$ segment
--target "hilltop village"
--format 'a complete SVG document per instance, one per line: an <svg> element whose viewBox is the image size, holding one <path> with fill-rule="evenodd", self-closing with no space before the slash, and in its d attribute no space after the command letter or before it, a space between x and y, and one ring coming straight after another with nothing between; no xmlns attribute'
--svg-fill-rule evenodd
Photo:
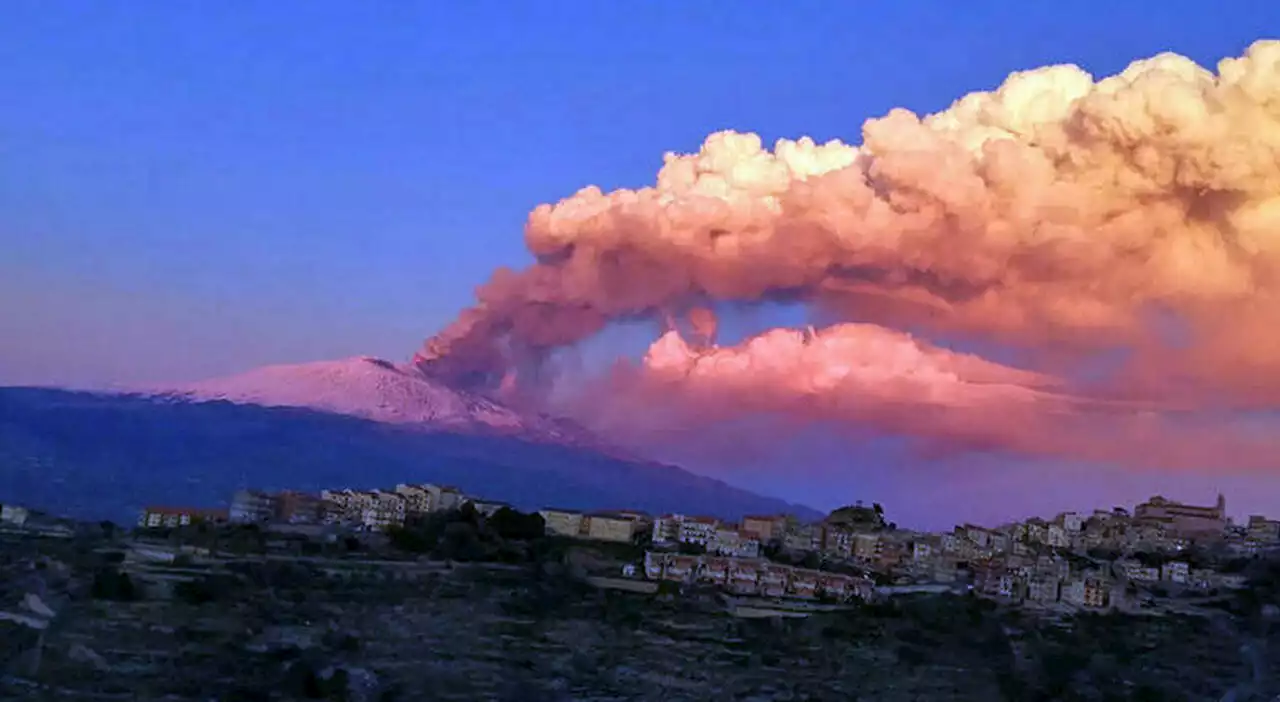
<svg viewBox="0 0 1280 702"><path fill-rule="evenodd" d="M530 514L440 485L401 485L388 491L238 492L226 510L147 507L133 529L59 519L11 504L0 508L0 697L20 699L337 700L780 699L1007 699L1138 700L1218 699L1229 690L1258 685L1258 670L1280 669L1280 609L1280 562L1267 556L1280 537L1276 523L1259 517L1237 526L1225 518L1224 503L1202 508L1154 498L1134 508L1022 521L993 529L964 525L941 535L898 529L878 505L851 504L812 524L781 516L750 516L733 523L706 517L545 509ZM1280 678L1263 686L1280 695Z"/></svg>
<svg viewBox="0 0 1280 702"><path fill-rule="evenodd" d="M705 516L663 515L655 517L636 511L587 512L546 507L535 514L545 535L591 543L629 545L644 556L616 565L617 572L597 574L628 580L717 588L734 595L789 600L842 601L911 592L969 592L1010 604L1056 611L1076 609L1185 610L1201 598L1243 586L1247 559L1280 544L1280 522L1256 515L1240 526L1226 517L1225 500L1220 496L1214 506L1187 505L1156 496L1134 508L1062 513L1050 519L1033 518L992 528L963 524L946 533L924 533L901 529L886 520L882 506L856 504L836 510L822 521L804 524L786 515L749 516L736 523ZM138 524L144 527L177 526L207 520L268 525L317 534L351 531L373 535L394 535L428 517L465 508L484 518L520 513L508 504L472 497L448 486L401 484L390 490L323 490L319 495L238 491L227 511L154 508L145 510Z"/></svg>

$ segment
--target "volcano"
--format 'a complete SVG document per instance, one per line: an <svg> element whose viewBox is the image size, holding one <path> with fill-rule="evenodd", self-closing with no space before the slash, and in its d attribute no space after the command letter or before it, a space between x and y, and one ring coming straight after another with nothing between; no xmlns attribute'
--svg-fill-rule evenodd
<svg viewBox="0 0 1280 702"><path fill-rule="evenodd" d="M532 509L549 506L588 510L625 508L737 518L745 514L787 512L806 519L820 516L812 509L753 493L676 467L633 457L570 421L505 405L491 398L450 386L411 367L366 356L345 360L263 367L243 374L181 386L123 394L22 387L0 388L0 502L14 502L74 517L131 521L146 504L223 505L237 488L308 490L389 487L404 481L454 484L469 494Z"/></svg>

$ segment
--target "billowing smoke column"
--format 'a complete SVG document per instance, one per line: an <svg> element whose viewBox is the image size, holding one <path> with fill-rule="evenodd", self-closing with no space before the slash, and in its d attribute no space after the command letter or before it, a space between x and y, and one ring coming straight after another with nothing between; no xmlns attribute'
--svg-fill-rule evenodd
<svg viewBox="0 0 1280 702"><path fill-rule="evenodd" d="M974 335L1085 359L1095 350L1126 345L1140 361L1122 376L1136 396L1168 399L1189 393L1257 407L1280 399L1280 146L1280 41L1259 41L1238 58L1221 60L1216 75L1173 53L1135 62L1120 74L1098 81L1075 66L1055 66L1013 74L996 91L975 93L924 119L902 109L864 123L862 145L780 140L770 153L756 135L725 132L710 135L696 155L667 154L654 187L605 193L592 186L555 205L541 205L530 214L525 238L538 263L522 272L499 271L456 322L427 343L415 360L422 370L470 384L494 386L522 366L534 367L550 350L577 342L617 319L669 313L687 317L707 345L714 342L714 318L701 306L716 301L802 300L820 306L836 318ZM661 360L665 339L648 358Z"/></svg>

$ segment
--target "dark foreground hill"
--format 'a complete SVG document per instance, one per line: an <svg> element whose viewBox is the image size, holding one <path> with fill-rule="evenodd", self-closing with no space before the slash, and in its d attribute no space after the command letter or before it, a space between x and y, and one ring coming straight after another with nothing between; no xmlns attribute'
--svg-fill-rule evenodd
<svg viewBox="0 0 1280 702"><path fill-rule="evenodd" d="M667 465L616 458L587 448L535 442L516 437L430 431L313 410L32 388L0 388L0 502L15 502L80 518L130 520L146 504L223 505L237 487L315 490L327 487L371 488L405 482L453 483L466 492L528 508L551 506L588 509L633 508L654 512L707 513L731 518L750 513L791 512L805 519L819 516L814 511L740 489Z"/></svg>

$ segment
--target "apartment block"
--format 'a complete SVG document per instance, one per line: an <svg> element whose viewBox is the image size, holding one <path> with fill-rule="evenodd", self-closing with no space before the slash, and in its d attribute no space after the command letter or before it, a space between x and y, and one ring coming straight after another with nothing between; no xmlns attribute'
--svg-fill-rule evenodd
<svg viewBox="0 0 1280 702"><path fill-rule="evenodd" d="M575 538L585 535L586 527L585 515L581 511L567 509L553 508L549 508L538 511L544 521L546 533L550 535L562 536Z"/></svg>
<svg viewBox="0 0 1280 702"><path fill-rule="evenodd" d="M249 490L239 490L234 493L229 510L229 520L236 523L263 523L272 521L276 518L277 510L277 500L275 496L264 492Z"/></svg>

